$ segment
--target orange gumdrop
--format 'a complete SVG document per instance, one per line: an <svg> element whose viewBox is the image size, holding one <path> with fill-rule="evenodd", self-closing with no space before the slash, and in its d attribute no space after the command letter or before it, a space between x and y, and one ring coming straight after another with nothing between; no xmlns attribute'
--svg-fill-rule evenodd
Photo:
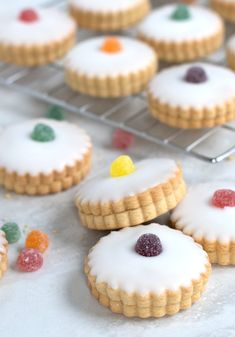
<svg viewBox="0 0 235 337"><path fill-rule="evenodd" d="M31 248L38 249L42 254L48 248L49 244L49 240L47 235L41 231L39 230L32 230L28 235L25 242L25 247L27 248Z"/></svg>
<svg viewBox="0 0 235 337"><path fill-rule="evenodd" d="M101 49L103 52L110 53L116 53L121 51L122 50L122 46L120 41L115 37L107 37L104 41L102 46Z"/></svg>

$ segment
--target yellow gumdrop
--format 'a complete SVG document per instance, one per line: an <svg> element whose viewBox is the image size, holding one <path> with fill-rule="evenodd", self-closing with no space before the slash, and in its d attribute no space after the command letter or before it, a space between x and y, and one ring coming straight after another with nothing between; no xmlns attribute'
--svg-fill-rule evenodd
<svg viewBox="0 0 235 337"><path fill-rule="evenodd" d="M124 176L128 175L132 173L136 170L136 168L132 160L129 156L125 155L121 155L123 156L120 156L112 162L110 169L110 173L111 177L117 177Z"/></svg>

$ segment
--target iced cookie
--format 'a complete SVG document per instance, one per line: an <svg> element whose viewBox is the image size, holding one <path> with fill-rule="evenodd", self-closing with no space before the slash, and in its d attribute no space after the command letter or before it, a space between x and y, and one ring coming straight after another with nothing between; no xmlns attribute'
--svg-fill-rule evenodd
<svg viewBox="0 0 235 337"><path fill-rule="evenodd" d="M223 18L231 22L235 22L235 0L210 0L210 3L213 9L219 13Z"/></svg>
<svg viewBox="0 0 235 337"><path fill-rule="evenodd" d="M7 127L0 132L0 185L11 191L22 194L37 195L41 195L59 192L69 188L73 185L79 183L82 178L86 175L90 168L91 162L91 152L92 146L89 136L81 129L71 123L46 119L35 119L26 121L13 125Z"/></svg>
<svg viewBox="0 0 235 337"><path fill-rule="evenodd" d="M235 265L235 228L234 224L235 214L235 182L223 182L213 182L200 184L190 188L186 196L173 212L171 219L174 227L193 237L196 242L200 243L207 252L209 256L211 263L217 263L221 265Z"/></svg>
<svg viewBox="0 0 235 337"><path fill-rule="evenodd" d="M98 299L101 304L109 308L116 313L121 313L129 317L135 316L143 318L152 317L161 317L165 315L174 315L180 310L189 308L193 303L199 299L209 276L210 264L206 252L189 237L180 232L158 224L153 223L149 225L123 229L119 231L115 231L104 237L91 249L85 263L85 271L92 294Z"/></svg>
<svg viewBox="0 0 235 337"><path fill-rule="evenodd" d="M1 229L0 231L0 278L2 278L4 274L7 269L8 263L7 250L8 252L8 243L6 239L5 234Z"/></svg>
<svg viewBox="0 0 235 337"><path fill-rule="evenodd" d="M182 175L182 170L173 160L152 158L140 161L134 164L129 156L121 156L112 162L110 169L106 168L103 172L96 176L85 181L80 187L77 194L75 203L78 209L81 221L84 226L92 229L107 230L137 225L153 219L162 214L174 208L184 196L186 192L185 184Z"/></svg>
<svg viewBox="0 0 235 337"><path fill-rule="evenodd" d="M137 93L143 90L156 71L157 65L157 60L155 52L149 47L143 43L130 38L118 36L119 37L98 37L87 40L81 43L70 52L66 59L65 65L66 75L66 81L69 86L76 91L93 96L106 97L114 97L125 96Z"/></svg>
<svg viewBox="0 0 235 337"><path fill-rule="evenodd" d="M198 128L213 127L235 119L235 75L231 70L218 66L205 63L194 63L192 64L187 64L171 67L159 73L151 82L148 91L148 95L149 109L152 115L162 122L174 127L185 128Z"/></svg>
<svg viewBox="0 0 235 337"><path fill-rule="evenodd" d="M34 66L49 63L65 55L66 53L75 43L76 25L73 19L66 14L53 9L26 9L19 12L7 12L0 16L0 60L6 62L19 65L28 66Z"/></svg>
<svg viewBox="0 0 235 337"><path fill-rule="evenodd" d="M133 26L147 15L150 9L150 4L149 0L70 0L70 10L71 14L77 22L79 26L84 28L91 29L98 31L108 32L113 31L117 31Z"/></svg>
<svg viewBox="0 0 235 337"><path fill-rule="evenodd" d="M229 67L234 71L235 71L235 35L233 35L228 41L226 50L227 62ZM234 4L235 6L235 1Z"/></svg>
<svg viewBox="0 0 235 337"><path fill-rule="evenodd" d="M215 13L210 10L203 7L179 5L170 4L172 5L166 5L155 10L141 23L138 30L140 38L154 48L157 52L160 60L171 62L181 62L193 60L203 57L211 53L220 47L223 41L223 23L220 17Z"/></svg>

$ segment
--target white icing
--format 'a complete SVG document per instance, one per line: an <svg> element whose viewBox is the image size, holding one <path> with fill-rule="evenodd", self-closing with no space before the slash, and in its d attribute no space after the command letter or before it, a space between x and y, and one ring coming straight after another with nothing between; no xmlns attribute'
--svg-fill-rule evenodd
<svg viewBox="0 0 235 337"><path fill-rule="evenodd" d="M100 76L116 76L121 74L124 75L132 72L136 72L146 68L152 63L155 58L155 54L153 50L145 44L130 38L118 36L117 38L119 39L122 46L122 50L116 53L107 53L100 50L106 37L100 37L89 39L77 45L67 56L65 64L67 68L72 69L77 72L89 76L97 75Z"/></svg>
<svg viewBox="0 0 235 337"><path fill-rule="evenodd" d="M97 277L96 283L105 282L111 287L115 289L119 288L129 293L136 292L144 294L151 292L158 294L162 293L166 290L177 290L181 287L186 287L190 285L192 281L198 279L201 273L205 272L205 267L208 262L207 254L202 250L201 246L195 243L192 238L185 235L181 232L159 224L153 223L149 225L126 228L116 232L112 232L108 235L102 238L93 248L89 254L89 261L88 263L91 268L91 274ZM141 235L147 233L151 233L155 234L159 237L162 244L163 250L160 255L153 257L147 257L139 255L134 249L136 242Z"/></svg>
<svg viewBox="0 0 235 337"><path fill-rule="evenodd" d="M191 16L188 20L174 20L170 18L176 7L176 5L170 4L172 5L167 5L153 11L139 26L139 32L148 38L152 38L158 40L171 41L175 42L188 41L200 39L208 37L213 35L221 30L223 24L221 18L214 12L210 10L203 7L189 6L189 9Z"/></svg>
<svg viewBox="0 0 235 337"><path fill-rule="evenodd" d="M6 169L10 172L16 172L20 174L30 173L32 175L36 175L40 173L48 174L55 170L58 171L62 171L66 166L73 166L77 160L81 160L87 151L90 144L90 140L87 134L81 129L71 123L58 121L47 119L35 119L6 127L0 134L0 166ZM32 140L30 136L36 124L43 123L53 128L56 137L53 141L45 142L40 142Z"/></svg>
<svg viewBox="0 0 235 337"><path fill-rule="evenodd" d="M196 239L204 238L212 241L217 240L224 243L228 243L230 241L235 241L235 207L226 207L222 209L212 205L211 200L215 191L219 189L230 189L235 190L235 183L226 181L222 182L213 182L201 184L194 186L189 189L188 193L181 203L177 206L172 215L172 221L176 222L177 228L181 229L191 235Z"/></svg>
<svg viewBox="0 0 235 337"><path fill-rule="evenodd" d="M115 12L129 9L138 6L139 4L144 2L146 0L70 0L71 5L85 11L102 12Z"/></svg>
<svg viewBox="0 0 235 337"><path fill-rule="evenodd" d="M5 233L1 230L0 231L0 253L5 254L6 252L6 248L5 246L7 245L7 241L5 237ZM1 259L1 254L0 256L0 261Z"/></svg>
<svg viewBox="0 0 235 337"><path fill-rule="evenodd" d="M18 45L23 44L44 44L49 43L53 41L58 41L68 36L76 30L76 26L72 18L71 18L66 14L53 9L35 9L39 16L39 20L31 23L26 23L19 20L18 18L20 11L14 12L9 11L4 13L0 14L0 42L2 43Z"/></svg>
<svg viewBox="0 0 235 337"><path fill-rule="evenodd" d="M204 63L192 63L171 67L166 69L157 74L150 84L149 89L152 94L155 97L163 103L167 103L173 106L202 108L203 107L212 107L218 104L224 104L224 102L235 97L235 75L231 70L215 65ZM207 74L208 80L205 82L199 84L189 83L184 80L187 70L192 66L198 66L203 68Z"/></svg>
<svg viewBox="0 0 235 337"><path fill-rule="evenodd" d="M150 188L166 182L175 175L178 170L177 164L172 159L162 159L153 158L147 159L135 163L136 171L129 175L120 177L110 177L109 168L106 168L103 173L85 181L79 186L77 197L80 202L89 202L119 200L125 197L134 195L145 191Z"/></svg>

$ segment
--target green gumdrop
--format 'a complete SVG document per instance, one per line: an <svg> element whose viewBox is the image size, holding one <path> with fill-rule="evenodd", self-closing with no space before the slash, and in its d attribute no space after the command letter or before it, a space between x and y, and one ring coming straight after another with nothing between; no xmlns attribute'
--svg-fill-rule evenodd
<svg viewBox="0 0 235 337"><path fill-rule="evenodd" d="M54 105L50 107L46 115L47 118L51 119L58 120L60 121L65 119L64 111L61 107Z"/></svg>
<svg viewBox="0 0 235 337"><path fill-rule="evenodd" d="M181 5L178 5L173 13L172 12L171 19L176 20L186 20L190 18L190 14L189 10L187 6L183 4L179 4Z"/></svg>
<svg viewBox="0 0 235 337"><path fill-rule="evenodd" d="M4 231L6 235L6 238L9 244L17 242L20 238L21 234L19 227L16 223L12 222L7 222L9 223L5 223L1 228L3 232Z"/></svg>
<svg viewBox="0 0 235 337"><path fill-rule="evenodd" d="M31 135L31 138L36 141L42 142L46 142L53 141L55 138L55 134L53 129L49 126L45 124L37 124L34 128L34 129Z"/></svg>

